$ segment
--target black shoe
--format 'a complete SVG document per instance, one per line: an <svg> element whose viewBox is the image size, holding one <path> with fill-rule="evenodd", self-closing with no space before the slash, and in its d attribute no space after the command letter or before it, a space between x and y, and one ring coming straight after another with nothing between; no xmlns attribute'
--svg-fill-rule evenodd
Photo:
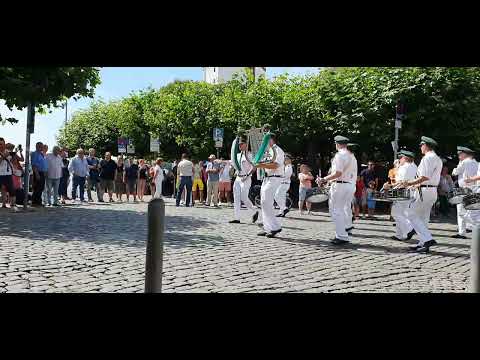
<svg viewBox="0 0 480 360"><path fill-rule="evenodd" d="M286 216L282 213L278 214L277 213L276 217L284 217Z"/></svg>
<svg viewBox="0 0 480 360"><path fill-rule="evenodd" d="M453 235L452 234L451 238L462 239L467 239L467 237L463 235L457 234Z"/></svg>
<svg viewBox="0 0 480 360"><path fill-rule="evenodd" d="M396 223L394 223L391 225L395 227L396 225Z"/></svg>
<svg viewBox="0 0 480 360"><path fill-rule="evenodd" d="M104 200L97 200L99 201L97 202L104 203Z"/></svg>
<svg viewBox="0 0 480 360"><path fill-rule="evenodd" d="M350 227L345 229L347 233L348 232L349 232L353 229L355 228L352 226Z"/></svg>
<svg viewBox="0 0 480 360"><path fill-rule="evenodd" d="M267 232L263 231L261 232L260 232L256 235L259 236L266 236L267 234Z"/></svg>
<svg viewBox="0 0 480 360"><path fill-rule="evenodd" d="M232 220L230 221L229 222L229 223L234 224L239 224L240 222L240 220Z"/></svg>
<svg viewBox="0 0 480 360"><path fill-rule="evenodd" d="M283 217L285 217L285 215L291 210L287 209L284 209L283 213Z"/></svg>
<svg viewBox="0 0 480 360"><path fill-rule="evenodd" d="M417 231L414 230L410 231L407 235L407 239L409 240L413 239L411 238L417 233L415 232Z"/></svg>
<svg viewBox="0 0 480 360"><path fill-rule="evenodd" d="M259 213L257 210L254 215L252 217L252 223L255 223L258 219Z"/></svg>
<svg viewBox="0 0 480 360"><path fill-rule="evenodd" d="M417 245L413 246L412 246L408 248L408 251L411 252L416 252L417 250L418 249L422 247L423 246Z"/></svg>
<svg viewBox="0 0 480 360"><path fill-rule="evenodd" d="M263 223L259 223L256 225L262 228L263 227Z"/></svg>
<svg viewBox="0 0 480 360"><path fill-rule="evenodd" d="M467 233L472 233L472 230L471 229L467 229L466 232Z"/></svg>
<svg viewBox="0 0 480 360"><path fill-rule="evenodd" d="M433 240L430 240L424 243L425 248L426 247L430 247L438 244L437 243L436 241L432 239Z"/></svg>
<svg viewBox="0 0 480 360"><path fill-rule="evenodd" d="M399 241L403 241L403 240L395 236L393 236L389 237L393 240Z"/></svg>
<svg viewBox="0 0 480 360"><path fill-rule="evenodd" d="M281 232L283 230L281 229L273 231L272 231L266 234L266 237L271 238L275 237L276 235L277 234Z"/></svg>
<svg viewBox="0 0 480 360"><path fill-rule="evenodd" d="M342 240L337 238L335 238L331 240L331 243L335 245L344 245L349 243L349 241Z"/></svg>

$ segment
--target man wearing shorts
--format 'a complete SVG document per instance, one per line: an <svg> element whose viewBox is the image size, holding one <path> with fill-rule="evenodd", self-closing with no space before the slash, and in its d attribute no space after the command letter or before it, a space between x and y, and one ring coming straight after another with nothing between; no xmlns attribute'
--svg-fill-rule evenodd
<svg viewBox="0 0 480 360"><path fill-rule="evenodd" d="M204 186L202 178L202 167L198 160L193 160L193 176L192 192L193 194L193 201L199 200L202 205L204 202ZM197 188L198 190L199 197L197 197Z"/></svg>
<svg viewBox="0 0 480 360"><path fill-rule="evenodd" d="M230 173L231 165L229 160L220 159L222 163L221 168L219 179L219 189L220 201L225 203L231 205L230 196L232 190L231 183Z"/></svg>
<svg viewBox="0 0 480 360"><path fill-rule="evenodd" d="M116 176L117 166L114 160L112 160L110 152L105 152L105 159L100 161L100 171L99 175L100 181L101 196L98 201L103 203L103 196L106 191L108 193L109 201L113 203L113 199L114 181Z"/></svg>
<svg viewBox="0 0 480 360"><path fill-rule="evenodd" d="M7 151L5 141L3 138L0 138L0 187L2 194L2 198L3 202L2 207L6 207L6 192L8 192L10 201L10 207L12 211L17 212L15 193L13 182L13 167L11 163L11 154Z"/></svg>

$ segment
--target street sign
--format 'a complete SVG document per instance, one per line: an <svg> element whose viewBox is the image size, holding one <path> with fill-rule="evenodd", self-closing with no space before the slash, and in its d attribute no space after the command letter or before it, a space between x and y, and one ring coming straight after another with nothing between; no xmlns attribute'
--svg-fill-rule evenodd
<svg viewBox="0 0 480 360"><path fill-rule="evenodd" d="M159 152L160 150L160 141L159 139L155 139L151 137L150 140L150 151L153 152Z"/></svg>
<svg viewBox="0 0 480 360"><path fill-rule="evenodd" d="M222 148L223 146L223 141L221 140L219 141L215 141L215 147L218 148Z"/></svg>
<svg viewBox="0 0 480 360"><path fill-rule="evenodd" d="M213 140L216 141L223 141L224 133L224 129L222 128L214 128L213 131Z"/></svg>
<svg viewBox="0 0 480 360"><path fill-rule="evenodd" d="M395 123L395 128L397 129L401 129L402 127L402 121L400 120L396 120Z"/></svg>
<svg viewBox="0 0 480 360"><path fill-rule="evenodd" d="M135 154L135 148L133 142L133 140L132 139L128 139L127 152L127 154Z"/></svg>
<svg viewBox="0 0 480 360"><path fill-rule="evenodd" d="M117 140L118 152L119 154L126 153L127 151L127 146L128 140L124 138L120 138Z"/></svg>
<svg viewBox="0 0 480 360"><path fill-rule="evenodd" d="M398 146L396 141L392 141L391 143L393 151L396 152L398 151Z"/></svg>

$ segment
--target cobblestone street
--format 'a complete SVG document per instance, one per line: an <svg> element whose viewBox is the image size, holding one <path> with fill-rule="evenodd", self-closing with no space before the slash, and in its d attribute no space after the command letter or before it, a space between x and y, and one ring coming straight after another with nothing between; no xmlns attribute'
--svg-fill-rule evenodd
<svg viewBox="0 0 480 360"><path fill-rule="evenodd" d="M272 239L257 236L258 226L250 224L246 215L244 224L228 224L233 212L232 208L175 208L173 199L166 199L166 234L164 256L164 292L465 292L469 277L469 260L470 240L449 239L455 232L455 225L435 222L430 225L438 244L428 255L407 253L407 247L416 241L398 242L388 239L395 231L387 216L379 216L377 221L364 220L356 221L351 245L341 249L330 245L329 240L333 235L333 226L326 212L317 212L313 215L300 216L298 211L292 211L284 221L283 233ZM94 203L87 205L70 205L59 208L47 208L25 213L13 214L3 209L0 213L0 293L11 292L142 292L144 287L147 203L107 204Z"/></svg>

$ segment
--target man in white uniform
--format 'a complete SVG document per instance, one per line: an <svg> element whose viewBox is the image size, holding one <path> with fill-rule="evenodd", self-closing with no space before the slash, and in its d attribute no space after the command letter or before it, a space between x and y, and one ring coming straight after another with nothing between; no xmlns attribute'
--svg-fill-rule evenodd
<svg viewBox="0 0 480 360"><path fill-rule="evenodd" d="M477 173L478 169L478 162L473 158L474 151L466 147L458 146L457 149L458 154L459 162L458 166L453 170L452 175L458 176L458 184L460 188L468 188L472 189L474 183L466 183L465 179L474 177ZM467 230L466 211L462 203L457 204L457 217L458 233L450 237L453 238L466 239L467 237L465 235Z"/></svg>
<svg viewBox="0 0 480 360"><path fill-rule="evenodd" d="M274 201L274 196L280 185L284 176L284 161L285 157L284 152L276 143L276 135L272 133L269 146L275 150L276 154L275 162L269 163L261 163L256 167L265 169L265 176L262 183L261 190L261 206L264 231L258 233L258 236L274 237L277 233L281 232L281 221L275 216Z"/></svg>
<svg viewBox="0 0 480 360"><path fill-rule="evenodd" d="M353 187L350 201L346 204L345 208L346 230L349 235L351 235L351 231L354 229L353 225L353 221L352 206L353 204L356 187L356 176L354 182L353 180L354 187ZM358 144L351 143L347 143L347 151L350 155L352 158L354 169L352 170L357 176L358 172L358 165L357 160L353 152L353 148L358 146Z"/></svg>
<svg viewBox="0 0 480 360"><path fill-rule="evenodd" d="M391 214L395 221L396 235L392 236L391 239L400 241L408 239L414 234L410 235L413 229L412 225L406 216L406 210L410 205L410 201L397 201L392 204ZM415 153L405 150L401 150L399 154L400 163L395 178L395 185L405 181L410 181L415 179L417 174L417 167L413 161L415 157Z"/></svg>
<svg viewBox="0 0 480 360"><path fill-rule="evenodd" d="M474 192L478 194L479 192L480 194L480 164L479 166L476 175L472 177L466 178L464 178L465 183L470 186L472 186ZM467 222L468 220L468 224L480 226L480 210L466 210L466 213L465 218Z"/></svg>
<svg viewBox="0 0 480 360"><path fill-rule="evenodd" d="M343 245L349 243L348 232L346 231L347 223L345 207L352 202L352 195L355 190L355 185L357 176L356 167L357 166L353 156L348 152L347 148L348 138L341 136L336 136L334 139L336 146L337 152L332 161L331 174L325 177L317 179L317 183L321 185L329 181L333 182L330 188L329 208L330 214L335 224L335 237L331 242L336 245Z"/></svg>
<svg viewBox="0 0 480 360"><path fill-rule="evenodd" d="M443 163L439 156L435 153L434 149L437 145L436 141L428 137L422 136L420 145L423 156L417 171L417 179L405 182L405 186L412 187L417 187L414 197L414 201L410 205L405 212L407 218L410 222L419 238L418 244L409 250L422 253L427 253L430 247L438 243L433 239L428 227L428 221L431 210L437 199L437 188L440 181L440 176L443 165Z"/></svg>
<svg viewBox="0 0 480 360"><path fill-rule="evenodd" d="M285 157L284 175L281 184L278 188L277 192L275 194L274 199L277 204L279 208L279 213L275 216L280 217L284 217L290 211L286 206L286 199L287 193L290 187L291 179L293 172L293 168L291 164L291 160L287 154Z"/></svg>
<svg viewBox="0 0 480 360"><path fill-rule="evenodd" d="M254 206L248 196L251 185L251 176L255 168L253 166L246 156L250 158L250 153L245 153L247 149L247 137L241 134L239 142L239 146L241 153L237 154L238 163L240 164L240 172L236 174L236 178L233 186L234 202L234 220L229 221L229 223L240 223L241 207L242 201L248 209L254 212L252 216L252 224L257 221L259 213Z"/></svg>

